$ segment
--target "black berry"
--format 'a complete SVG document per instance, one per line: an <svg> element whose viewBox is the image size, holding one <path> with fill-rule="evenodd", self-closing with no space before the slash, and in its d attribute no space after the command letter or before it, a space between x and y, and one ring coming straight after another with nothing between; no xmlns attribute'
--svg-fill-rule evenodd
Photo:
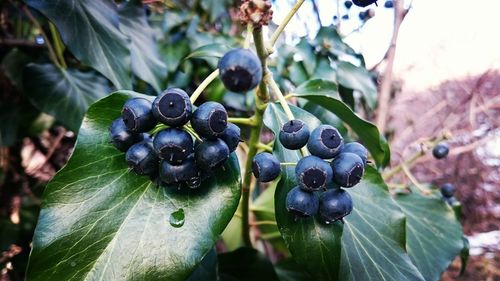
<svg viewBox="0 0 500 281"><path fill-rule="evenodd" d="M393 8L394 6L394 2L391 0L389 0L385 2L384 5L385 8Z"/></svg>
<svg viewBox="0 0 500 281"><path fill-rule="evenodd" d="M287 149L296 150L301 148L306 145L309 138L310 133L307 125L301 120L291 120L285 123L280 131L279 136L279 140L282 145Z"/></svg>
<svg viewBox="0 0 500 281"><path fill-rule="evenodd" d="M353 4L352 1L346 1L345 0L344 5L347 9L350 9L351 8Z"/></svg>
<svg viewBox="0 0 500 281"><path fill-rule="evenodd" d="M272 154L267 152L263 152L256 155L253 159L252 166L252 170L255 177L261 182L269 182L277 178L281 174L280 164L279 160Z"/></svg>
<svg viewBox="0 0 500 281"><path fill-rule="evenodd" d="M453 184L449 183L444 183L440 188L441 193L443 197L448 198L454 197L453 196L455 191L455 187Z"/></svg>
<svg viewBox="0 0 500 281"><path fill-rule="evenodd" d="M153 114L157 120L169 126L174 127L178 127L182 126L187 123L190 119L192 115L192 104L189 97L186 92L181 89L177 88L170 88L161 93L153 102L152 111Z"/></svg>
<svg viewBox="0 0 500 281"><path fill-rule="evenodd" d="M357 155L362 159L364 164L368 163L367 162L368 156L368 152L366 148L364 146L357 142L352 142L350 143L346 143L343 147L341 151L341 153L348 152L353 153Z"/></svg>
<svg viewBox="0 0 500 281"><path fill-rule="evenodd" d="M448 155L449 151L449 148L447 144L445 143L439 143L434 147L432 151L433 155L436 159L440 159L444 158Z"/></svg>
<svg viewBox="0 0 500 281"><path fill-rule="evenodd" d="M221 136L224 132L227 127L227 120L228 116L226 111L224 107L219 103L215 102L206 102L201 105L193 114L191 121L192 126L195 131L202 137L208 139L214 139Z"/></svg>
<svg viewBox="0 0 500 281"><path fill-rule="evenodd" d="M364 163L361 158L357 155L353 153L345 152L347 153L341 153L331 162L331 166L333 171L333 182L343 187L351 187L355 185L360 182L364 173Z"/></svg>
<svg viewBox="0 0 500 281"><path fill-rule="evenodd" d="M191 136L186 132L180 129L174 128L167 128L157 133L153 140L154 148L158 154L160 158L161 158L172 164L179 164L183 162L193 151L193 140Z"/></svg>
<svg viewBox="0 0 500 281"><path fill-rule="evenodd" d="M375 3L376 5L377 0L352 0L355 5L361 7L365 7L367 6Z"/></svg>
<svg viewBox="0 0 500 281"><path fill-rule="evenodd" d="M220 77L225 87L230 91L239 93L248 91L254 89L259 83L262 78L262 67L259 58L251 51L247 49L240 49L233 49L224 55L219 62Z"/></svg>
<svg viewBox="0 0 500 281"><path fill-rule="evenodd" d="M234 124L233 123L229 123L228 122L227 127L223 133L220 137L223 141L227 144L230 151L231 152L235 151L240 141L240 128Z"/></svg>
<svg viewBox="0 0 500 281"><path fill-rule="evenodd" d="M142 98L132 98L127 101L124 105L122 111L122 117L124 122L126 126L129 131L138 133L142 132L146 132L152 129L156 126L157 122L152 113L152 103L146 99Z"/></svg>
<svg viewBox="0 0 500 281"><path fill-rule="evenodd" d="M195 157L197 165L202 169L206 169L209 170L221 166L228 159L230 151L228 147L225 142L220 139L216 139L214 140L205 140L198 145L195 149Z"/></svg>
<svg viewBox="0 0 500 281"><path fill-rule="evenodd" d="M308 156L301 159L297 164L295 171L297 179L301 188L307 191L313 191L321 189L321 188L326 189L326 187L332 180L332 169L328 163L322 159L318 157L314 156Z"/></svg>
<svg viewBox="0 0 500 281"><path fill-rule="evenodd" d="M190 181L194 178L199 178L199 172L194 159L194 155L192 155L187 158L179 165L173 165L167 161L163 160L160 165L159 176L160 174L160 179L164 182L168 184L179 183L183 182Z"/></svg>
<svg viewBox="0 0 500 281"><path fill-rule="evenodd" d="M308 192L303 190L298 186L296 186L287 193L286 200L286 207L288 211L300 217L304 217L313 216L318 213L319 203L319 197L312 192Z"/></svg>
<svg viewBox="0 0 500 281"><path fill-rule="evenodd" d="M139 134L129 132L122 118L119 118L114 120L109 128L109 131L111 139L111 143L119 150L123 152L127 151L127 149L134 144L142 140L142 136Z"/></svg>
<svg viewBox="0 0 500 281"><path fill-rule="evenodd" d="M139 175L144 175L153 176L157 173L159 164L159 159L153 148L153 144L150 140L148 141L143 141L133 145L128 149L125 156L127 164L133 171Z"/></svg>
<svg viewBox="0 0 500 281"><path fill-rule="evenodd" d="M340 151L344 143L343 139L338 130L330 125L321 125L312 131L307 144L307 147L310 153L321 158L326 159L332 158L336 156Z"/></svg>
<svg viewBox="0 0 500 281"><path fill-rule="evenodd" d="M351 213L353 209L353 202L351 196L345 190L339 189L331 189L322 193L319 200L319 213L321 217L327 224L335 222L343 218Z"/></svg>

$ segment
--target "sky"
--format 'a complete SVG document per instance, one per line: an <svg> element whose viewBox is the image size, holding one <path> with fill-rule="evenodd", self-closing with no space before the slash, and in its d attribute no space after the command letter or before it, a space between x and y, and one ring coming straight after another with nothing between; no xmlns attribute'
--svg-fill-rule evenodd
<svg viewBox="0 0 500 281"><path fill-rule="evenodd" d="M474 1L458 0L414 0L411 9L400 30L395 63L395 75L403 80L406 91L420 91L438 85L446 80L464 77L468 75L480 74L491 68L500 69L500 0L478 0ZM363 53L368 67L380 61L387 49L392 32L393 10L384 8L384 0L379 0L379 7L371 6L376 13L375 17L369 20L359 32L350 35L345 39L354 49ZM287 28L287 32L302 36L306 35L313 36L319 25L313 13L311 1L306 1L300 11ZM337 10L334 0L317 0L323 25L330 25ZM288 11L295 1L288 0L277 0L274 17L274 22L279 23ZM352 13L351 20L342 23L342 30L345 35L358 26L357 13ZM340 15L346 14L342 3ZM411 2L406 0L406 4Z"/></svg>

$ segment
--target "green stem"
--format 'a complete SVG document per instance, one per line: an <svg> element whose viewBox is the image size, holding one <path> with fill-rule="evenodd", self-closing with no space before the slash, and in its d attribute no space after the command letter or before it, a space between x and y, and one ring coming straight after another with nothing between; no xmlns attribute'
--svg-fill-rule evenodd
<svg viewBox="0 0 500 281"><path fill-rule="evenodd" d="M199 85L193 93L190 98L191 101L194 105L194 103L210 83L214 80L219 76L219 69L216 69Z"/></svg>
<svg viewBox="0 0 500 281"><path fill-rule="evenodd" d="M49 23L49 26L51 31L53 42L54 40L55 51L60 63L63 68L67 68L67 65L64 58L64 49L65 47L63 43L59 33L53 23Z"/></svg>
<svg viewBox="0 0 500 281"><path fill-rule="evenodd" d="M274 149L270 146L263 143L258 142L260 143L257 144L257 148L260 150L263 150L267 152L272 152L273 150Z"/></svg>
<svg viewBox="0 0 500 281"><path fill-rule="evenodd" d="M255 126L256 124L256 123L253 117L247 118L241 118L233 117L229 117L227 121L232 123L237 124L249 126Z"/></svg>
<svg viewBox="0 0 500 281"><path fill-rule="evenodd" d="M282 166L295 166L298 164L295 162L283 162L279 164Z"/></svg>
<svg viewBox="0 0 500 281"><path fill-rule="evenodd" d="M248 24L247 27L247 32L244 44L243 48L248 49L250 47L250 43L252 35L253 27L251 24Z"/></svg>
<svg viewBox="0 0 500 281"><path fill-rule="evenodd" d="M252 180L252 161L258 150L258 145L260 142L260 136L263 123L263 116L269 100L269 92L265 83L262 80L256 92L256 97L255 102L256 108L255 115L252 117L255 121L255 126L252 127L250 133L250 138L248 142L248 150L242 185L242 235L243 241L246 246L251 246L249 215L250 193L250 187ZM252 30L257 53L261 62L263 69L267 70L267 62L266 62L268 55L267 50L266 52L261 28Z"/></svg>
<svg viewBox="0 0 500 281"><path fill-rule="evenodd" d="M271 48L274 46L277 40L287 25L290 21L292 17L296 14L298 10L305 1L306 0L298 0L287 15L283 21L272 35L269 41L269 44Z"/></svg>

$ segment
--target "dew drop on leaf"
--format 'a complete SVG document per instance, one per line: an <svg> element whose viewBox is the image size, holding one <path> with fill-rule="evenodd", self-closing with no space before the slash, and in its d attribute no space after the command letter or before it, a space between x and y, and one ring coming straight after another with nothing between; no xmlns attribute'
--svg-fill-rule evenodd
<svg viewBox="0 0 500 281"><path fill-rule="evenodd" d="M185 217L184 210L181 208L176 211L170 214L169 222L172 227L178 228L183 226L185 221Z"/></svg>

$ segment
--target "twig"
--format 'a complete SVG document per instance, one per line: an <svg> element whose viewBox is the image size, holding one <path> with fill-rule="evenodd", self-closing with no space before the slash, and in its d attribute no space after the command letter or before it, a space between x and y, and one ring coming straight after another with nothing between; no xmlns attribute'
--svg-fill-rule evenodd
<svg viewBox="0 0 500 281"><path fill-rule="evenodd" d="M304 2L306 0L298 0L287 15L283 21L272 35L269 41L269 46L272 49L280 35L291 19L297 12L298 10Z"/></svg>
<svg viewBox="0 0 500 281"><path fill-rule="evenodd" d="M425 195L429 195L431 192L431 191L423 187L413 175L408 167L403 163L401 166L403 171L413 184L419 189L421 193Z"/></svg>
<svg viewBox="0 0 500 281"><path fill-rule="evenodd" d="M214 80L219 76L219 69L216 69L197 87L193 93L190 98L191 102L194 103L210 83Z"/></svg>

